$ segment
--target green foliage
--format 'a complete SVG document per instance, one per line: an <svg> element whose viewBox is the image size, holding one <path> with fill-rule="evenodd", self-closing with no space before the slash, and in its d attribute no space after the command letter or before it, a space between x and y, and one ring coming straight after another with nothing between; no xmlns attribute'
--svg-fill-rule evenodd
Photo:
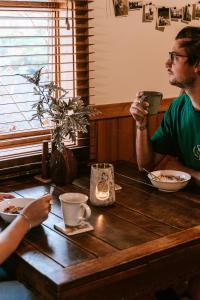
<svg viewBox="0 0 200 300"><path fill-rule="evenodd" d="M78 97L67 98L68 91L57 85L53 82L46 84L41 84L41 76L42 68L35 72L33 76L25 75L20 75L26 79L26 80L34 85L34 93L39 96L39 101L32 106L36 111L32 119L38 118L43 127L43 120L47 118L53 123L52 139L56 147L62 152L64 145L63 140L68 136L74 143L76 140L77 132L87 133L87 127L89 124L88 120L88 116L94 115L100 112L92 105L85 105L82 99Z"/></svg>

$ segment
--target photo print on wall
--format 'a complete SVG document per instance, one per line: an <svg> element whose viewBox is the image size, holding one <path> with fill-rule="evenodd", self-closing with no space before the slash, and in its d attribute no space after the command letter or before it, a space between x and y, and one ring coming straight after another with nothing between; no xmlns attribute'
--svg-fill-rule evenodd
<svg viewBox="0 0 200 300"><path fill-rule="evenodd" d="M189 23L195 20L200 20L200 0L192 4L189 3L185 5L176 7L172 5L168 7L156 5L152 2L147 2L143 0L138 1L130 0L108 0L113 2L114 14L116 16L128 16L129 11L133 11L142 10L142 22L151 22L155 20L155 29L162 31L168 26L171 25L171 21L176 21L176 22L180 21L185 23Z"/></svg>
<svg viewBox="0 0 200 300"><path fill-rule="evenodd" d="M178 21L182 19L183 12L182 8L173 7L171 8L170 9L171 21Z"/></svg>
<svg viewBox="0 0 200 300"><path fill-rule="evenodd" d="M152 22L154 18L154 14L155 10L154 4L153 6L152 3L147 4L143 5L143 22Z"/></svg>
<svg viewBox="0 0 200 300"><path fill-rule="evenodd" d="M135 10L142 9L143 5L143 2L141 1L135 1L129 0L129 10Z"/></svg>
<svg viewBox="0 0 200 300"><path fill-rule="evenodd" d="M191 22L192 20L192 5L189 4L183 7L183 11L182 22L187 23Z"/></svg>
<svg viewBox="0 0 200 300"><path fill-rule="evenodd" d="M171 24L170 19L170 9L166 7L159 7L161 8L157 8L157 26L158 28L161 27L169 26Z"/></svg>
<svg viewBox="0 0 200 300"><path fill-rule="evenodd" d="M128 0L113 0L113 1L115 16L127 16L128 14Z"/></svg>
<svg viewBox="0 0 200 300"><path fill-rule="evenodd" d="M198 2L198 3L194 5L194 19L199 20L200 18L200 2Z"/></svg>

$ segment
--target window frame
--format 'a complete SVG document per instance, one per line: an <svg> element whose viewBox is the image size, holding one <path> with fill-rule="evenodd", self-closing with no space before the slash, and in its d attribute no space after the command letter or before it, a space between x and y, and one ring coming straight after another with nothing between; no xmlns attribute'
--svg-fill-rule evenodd
<svg viewBox="0 0 200 300"><path fill-rule="evenodd" d="M76 0L72 2L72 17L71 21L73 32L72 43L73 47L76 51L73 50L73 70L76 74L73 81L73 89L77 96L81 96L87 105L89 103L90 91L89 83L91 70L89 64L90 63L89 58L90 54L92 53L89 48L92 44L89 41L89 20L90 20L88 12L90 11L88 4L94 2L90 0ZM2 160L5 167L5 160L18 159L17 150L14 146L21 147L33 145L40 145L41 149L40 151L27 152L24 156L35 157L36 154L41 162L42 142L44 140L51 140L51 129L42 129L38 130L33 130L25 132L7 133L0 135L0 150L5 149L15 149L15 154L8 157L0 157L0 170L2 166L1 162ZM49 8L55 9L56 7L55 2L52 2L50 7L50 2L36 2L0 1L0 7L10 8L8 7L25 8ZM88 134L79 134L77 140L77 145L71 145L71 148L78 149L88 147L89 143ZM56 82L59 84L60 78L57 74ZM59 69L59 61L56 64L56 69ZM19 158L23 157L19 150ZM59 37L57 40L59 46ZM59 60L59 55L56 56ZM56 15L56 10L55 11L55 17Z"/></svg>

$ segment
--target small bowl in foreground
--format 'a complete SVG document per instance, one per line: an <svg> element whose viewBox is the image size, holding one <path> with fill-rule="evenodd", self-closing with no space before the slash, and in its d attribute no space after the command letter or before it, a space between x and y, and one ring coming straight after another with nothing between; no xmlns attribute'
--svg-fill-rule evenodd
<svg viewBox="0 0 200 300"><path fill-rule="evenodd" d="M179 190L185 187L189 182L191 178L191 175L185 172L173 170L156 170L158 171L154 171L148 174L148 176L153 186L154 186L157 188L162 191L169 192L174 192ZM152 176L155 175L156 177Z"/></svg>
<svg viewBox="0 0 200 300"><path fill-rule="evenodd" d="M10 199L7 199L0 202L0 215L3 220L8 223L10 223L20 214L18 213L9 213L3 211L10 206L12 206L19 207L23 209L26 205L34 201L36 199L30 198L14 198Z"/></svg>

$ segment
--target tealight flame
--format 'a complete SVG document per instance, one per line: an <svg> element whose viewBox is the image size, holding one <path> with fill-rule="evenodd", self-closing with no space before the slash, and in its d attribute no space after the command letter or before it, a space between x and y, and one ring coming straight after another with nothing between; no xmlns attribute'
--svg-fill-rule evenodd
<svg viewBox="0 0 200 300"><path fill-rule="evenodd" d="M98 186L96 186L95 192L96 198L99 200L103 200L101 201L106 200L109 198L109 189L106 190L108 191L100 191L98 188Z"/></svg>

